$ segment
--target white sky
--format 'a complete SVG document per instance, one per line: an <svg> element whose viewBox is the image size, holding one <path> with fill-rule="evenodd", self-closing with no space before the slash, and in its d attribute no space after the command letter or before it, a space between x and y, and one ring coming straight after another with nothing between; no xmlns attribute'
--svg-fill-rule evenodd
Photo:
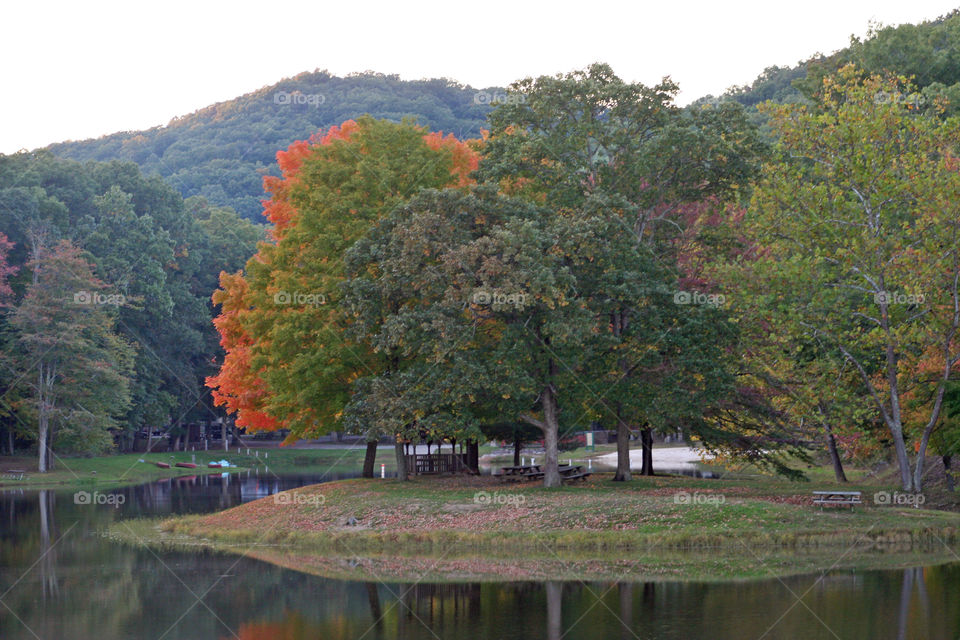
<svg viewBox="0 0 960 640"><path fill-rule="evenodd" d="M847 45L850 34L865 35L871 20L890 25L932 19L956 7L957 0L836 0L699 2L686 0L617 2L494 0L456 4L449 0L281 1L139 0L8 0L0 11L0 153L158 125L212 103L226 100L304 71L325 68L338 75L367 70L399 74L402 78L447 77L478 87L508 84L519 77L569 71L596 61L608 61L622 78L651 84L668 74L681 85L683 103L708 93L719 94L732 85L750 83L767 65L792 65L818 51L830 52Z"/></svg>

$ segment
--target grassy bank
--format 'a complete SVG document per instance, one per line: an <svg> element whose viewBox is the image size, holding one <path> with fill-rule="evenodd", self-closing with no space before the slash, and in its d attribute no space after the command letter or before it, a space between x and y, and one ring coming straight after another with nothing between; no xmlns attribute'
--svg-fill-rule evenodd
<svg viewBox="0 0 960 640"><path fill-rule="evenodd" d="M224 459L237 466L223 471L237 472L257 468L264 473L329 473L333 474L357 472L361 470L364 453L363 449L283 449L273 448L261 450L243 448L239 454L235 448L229 452L217 451L139 453L83 458L58 458L55 469L45 474L36 472L36 459L24 457L0 457L0 488L18 487L27 488L66 488L95 486L106 488L138 484L164 478L222 471L207 469L207 462ZM161 469L156 466L155 462L196 462L198 469L171 468ZM380 452L377 463L384 462L390 470L395 466L392 452ZM22 480L10 475L9 469L22 469L28 472Z"/></svg>
<svg viewBox="0 0 960 640"><path fill-rule="evenodd" d="M523 551L501 546L495 552L472 549L463 539L447 547L424 548L413 539L398 540L390 553L361 552L351 549L335 550L312 536L293 536L280 543L265 539L231 542L173 532L168 522L157 520L136 520L113 524L106 535L116 542L162 550L191 551L203 550L240 556L323 577L346 580L392 582L472 582L518 580L602 581L713 581L748 580L832 571L893 569L940 564L956 560L955 549L936 544L891 543L864 548L811 547L771 548L752 544L712 549L678 549L650 548L625 551L553 548L546 543Z"/></svg>
<svg viewBox="0 0 960 640"><path fill-rule="evenodd" d="M139 539L156 544L202 545L329 572L339 558L363 558L373 573L380 567L388 574L405 575L423 563L445 574L537 576L544 572L554 575L563 567L577 567L576 576L605 575L622 570L638 575L748 577L825 569L841 558L840 566L916 564L923 553L944 561L955 559L953 549L960 540L960 514L932 510L871 505L875 487L863 487L867 504L854 510L820 510L812 505L810 491L818 487L773 481L732 483L684 478L654 478L614 484L601 474L584 486L548 490L527 484L503 485L490 478L418 479L405 484L389 480L352 480L305 487L215 514L116 526L110 534L133 542ZM132 536L130 526L141 527Z"/></svg>

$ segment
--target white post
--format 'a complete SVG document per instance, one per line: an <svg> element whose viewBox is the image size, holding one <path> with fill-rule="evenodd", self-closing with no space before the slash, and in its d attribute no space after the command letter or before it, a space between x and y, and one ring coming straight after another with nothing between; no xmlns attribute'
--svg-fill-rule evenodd
<svg viewBox="0 0 960 640"><path fill-rule="evenodd" d="M382 479L385 478L385 464L381 464L381 477Z"/></svg>

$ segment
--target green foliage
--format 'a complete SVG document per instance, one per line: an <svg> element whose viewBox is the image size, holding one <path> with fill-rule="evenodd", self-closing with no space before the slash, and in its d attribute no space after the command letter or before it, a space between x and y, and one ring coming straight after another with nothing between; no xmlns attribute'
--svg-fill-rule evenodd
<svg viewBox="0 0 960 640"><path fill-rule="evenodd" d="M102 452L112 447L111 431L118 426L117 419L125 413L130 404L129 383L134 355L133 347L114 332L110 302L98 302L101 295L106 301L121 300L93 275L90 265L82 258L78 249L65 240L50 247L38 242L32 250L33 259L27 264L33 277L23 297L10 315L7 347L2 359L16 376L12 389L18 398L15 407L18 419L28 424L27 430L38 440L41 472L53 465L48 452L55 446L71 451Z"/></svg>
<svg viewBox="0 0 960 640"><path fill-rule="evenodd" d="M914 89L903 79L861 78L859 70L846 66L837 77L826 78L816 106L793 105L768 108L781 139L778 160L765 167L744 226L757 243L758 260L744 264L737 281L750 284L756 297L752 303L770 323L770 331L781 336L802 336L805 347L816 348L826 370L841 358L855 368L863 388L889 430L897 454L905 490L919 489L926 444L938 418L939 404L955 358L952 344L960 322L953 311L957 302L958 200L960 182L952 152L960 141L957 121L920 113L908 103L876 100L877 94L908 95ZM904 434L919 438L919 453L912 479ZM915 415L907 414L905 400L913 395L935 398Z"/></svg>
<svg viewBox="0 0 960 640"><path fill-rule="evenodd" d="M262 230L227 210L188 212L179 194L157 177L145 178L135 164L118 162L82 164L43 152L0 157L0 227L14 243L9 259L20 270L11 281L15 301L22 301L36 275L26 267L30 252L66 240L81 248L95 269L96 276L125 301L111 310L112 331L137 347L129 389L131 397L117 423L127 433L143 426L162 426L173 420L210 419L209 401L202 383L217 352L216 335L212 328L209 298L219 269L236 270L252 253Z"/></svg>

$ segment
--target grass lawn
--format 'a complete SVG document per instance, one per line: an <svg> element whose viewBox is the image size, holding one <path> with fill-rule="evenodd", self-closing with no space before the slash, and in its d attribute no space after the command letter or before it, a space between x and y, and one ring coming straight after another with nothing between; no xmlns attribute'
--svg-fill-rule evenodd
<svg viewBox="0 0 960 640"><path fill-rule="evenodd" d="M960 536L960 515L952 512L873 505L876 485L853 487L864 491L864 505L853 510L814 508L810 491L834 486L828 483L793 483L777 480L708 480L680 477L638 478L629 483L610 483L611 474L595 474L586 485L549 490L529 483L503 484L490 477L418 478L404 484L393 480L348 480L300 488L210 515L115 523L107 534L130 543L210 548L257 557L275 563L325 575L360 579L374 575L404 579L428 569L437 580L509 577L524 579L571 574L581 579L617 576L708 579L750 578L822 570L834 567L895 567L954 560Z"/></svg>
<svg viewBox="0 0 960 640"><path fill-rule="evenodd" d="M304 487L215 514L170 519L161 526L163 531L228 542L262 542L299 544L331 550L390 551L403 541L415 541L419 549L441 548L451 544L493 549L531 549L545 544L554 549L584 550L665 548L678 549L735 547L746 541L763 546L790 547L954 541L960 528L960 514L937 510L873 505L873 494L880 486L852 486L864 491L864 505L855 509L831 508L822 511L812 505L811 491L831 484L744 480L728 481L673 477L637 478L628 483L610 483L610 474L596 474L584 485L548 490L531 483L503 484L489 477L416 478L404 484L391 480L351 480Z"/></svg>

